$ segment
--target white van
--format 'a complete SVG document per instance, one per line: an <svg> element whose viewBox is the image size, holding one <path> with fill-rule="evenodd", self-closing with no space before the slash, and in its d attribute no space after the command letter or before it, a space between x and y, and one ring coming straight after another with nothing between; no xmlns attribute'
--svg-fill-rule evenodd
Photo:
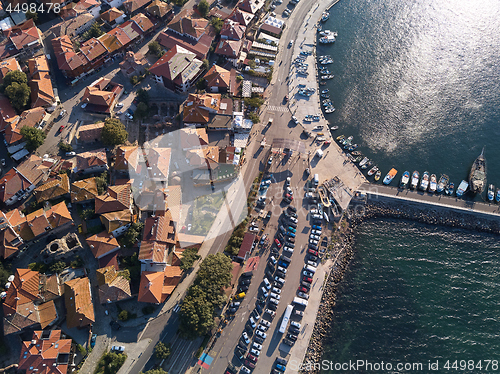
<svg viewBox="0 0 500 374"><path fill-rule="evenodd" d="M271 285L267 278L265 277L263 280L264 283L266 288L267 288L267 290L271 289Z"/></svg>
<svg viewBox="0 0 500 374"><path fill-rule="evenodd" d="M304 265L304 269L313 273L315 273L317 269L315 269L317 268L310 265L306 264Z"/></svg>
<svg viewBox="0 0 500 374"><path fill-rule="evenodd" d="M319 176L318 174L314 174L313 183L316 186L318 186L319 182Z"/></svg>

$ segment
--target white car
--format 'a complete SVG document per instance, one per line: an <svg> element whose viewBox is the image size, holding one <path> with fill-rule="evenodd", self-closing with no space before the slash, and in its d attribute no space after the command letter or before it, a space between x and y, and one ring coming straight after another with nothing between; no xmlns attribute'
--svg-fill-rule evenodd
<svg viewBox="0 0 500 374"><path fill-rule="evenodd" d="M292 120L296 123L294 124L299 124L299 122L297 118L298 117L292 116Z"/></svg>
<svg viewBox="0 0 500 374"><path fill-rule="evenodd" d="M275 317L276 313L276 312L270 309L265 309L265 313L269 314L270 315L272 316L270 317Z"/></svg>
<svg viewBox="0 0 500 374"><path fill-rule="evenodd" d="M313 230L312 229L311 234L316 235L321 235L322 233L322 231L320 230Z"/></svg>
<svg viewBox="0 0 500 374"><path fill-rule="evenodd" d="M122 353L120 352L124 352L125 348L124 346L112 346L111 351Z"/></svg>
<svg viewBox="0 0 500 374"><path fill-rule="evenodd" d="M261 290L264 297L267 298L269 295L267 291L264 287L261 287Z"/></svg>
<svg viewBox="0 0 500 374"><path fill-rule="evenodd" d="M262 351L262 345L258 344L260 343L253 342L252 347L260 351L261 349Z"/></svg>
<svg viewBox="0 0 500 374"><path fill-rule="evenodd" d="M256 331L256 335L257 335L263 338L264 339L266 339L267 335L265 332L258 330Z"/></svg>
<svg viewBox="0 0 500 374"><path fill-rule="evenodd" d="M260 351L256 349L251 349L251 354L257 357L260 355Z"/></svg>
<svg viewBox="0 0 500 374"><path fill-rule="evenodd" d="M280 300L280 295L273 293L269 294L271 295L271 297L277 300Z"/></svg>
<svg viewBox="0 0 500 374"><path fill-rule="evenodd" d="M274 298L270 298L269 301L270 302L276 305L280 304L279 303L279 302L278 300Z"/></svg>
<svg viewBox="0 0 500 374"><path fill-rule="evenodd" d="M268 327L264 325L258 325L257 330L257 332L256 333L261 336L263 336L257 333L259 332L264 332L268 330Z"/></svg>
<svg viewBox="0 0 500 374"><path fill-rule="evenodd" d="M125 113L125 117L131 120L133 119L133 116L131 115L127 112Z"/></svg>
<svg viewBox="0 0 500 374"><path fill-rule="evenodd" d="M122 108L123 107L123 103L122 102L118 102L120 103L117 103L115 107L118 108Z"/></svg>
<svg viewBox="0 0 500 374"><path fill-rule="evenodd" d="M275 265L277 262L276 258L274 256L270 256L269 259L272 264Z"/></svg>
<svg viewBox="0 0 500 374"><path fill-rule="evenodd" d="M279 288L273 287L272 292L277 294L281 294L281 290Z"/></svg>
<svg viewBox="0 0 500 374"><path fill-rule="evenodd" d="M77 154L74 152L66 152L66 156L74 156Z"/></svg>
<svg viewBox="0 0 500 374"><path fill-rule="evenodd" d="M316 240L318 241L320 240L320 236L316 235L310 235L310 239Z"/></svg>
<svg viewBox="0 0 500 374"><path fill-rule="evenodd" d="M263 319L260 321L260 324L265 325L263 326L270 327L271 325L271 323L270 322Z"/></svg>
<svg viewBox="0 0 500 374"><path fill-rule="evenodd" d="M291 188L290 187L286 187L286 192L291 195L293 195L293 192Z"/></svg>
<svg viewBox="0 0 500 374"><path fill-rule="evenodd" d="M290 325L295 327L299 329L301 328L301 324L297 322L292 321L291 320Z"/></svg>
<svg viewBox="0 0 500 374"><path fill-rule="evenodd" d="M315 268L317 267L317 263L318 262L309 260L308 259L307 264Z"/></svg>
<svg viewBox="0 0 500 374"><path fill-rule="evenodd" d="M293 217L289 217L289 220L294 223L297 224L298 222L297 218Z"/></svg>
<svg viewBox="0 0 500 374"><path fill-rule="evenodd" d="M286 251L293 253L294 249L293 251L293 248L286 246L283 248L285 252Z"/></svg>
<svg viewBox="0 0 500 374"><path fill-rule="evenodd" d="M252 371L245 366L242 366L240 370L240 373L250 374L251 372Z"/></svg>
<svg viewBox="0 0 500 374"><path fill-rule="evenodd" d="M307 300L309 297L309 295L304 293L305 292L298 292L297 295L302 298Z"/></svg>
<svg viewBox="0 0 500 374"><path fill-rule="evenodd" d="M309 243L317 246L318 244L318 240L311 239L310 238Z"/></svg>
<svg viewBox="0 0 500 374"><path fill-rule="evenodd" d="M255 319L254 321L253 317L250 317L249 320L250 321L248 321L252 328L255 328L256 326Z"/></svg>
<svg viewBox="0 0 500 374"><path fill-rule="evenodd" d="M278 266L277 269L282 272L286 274L287 271L288 270L280 266Z"/></svg>
<svg viewBox="0 0 500 374"><path fill-rule="evenodd" d="M250 342L247 332L243 332L242 337L242 338L246 344L249 344Z"/></svg>

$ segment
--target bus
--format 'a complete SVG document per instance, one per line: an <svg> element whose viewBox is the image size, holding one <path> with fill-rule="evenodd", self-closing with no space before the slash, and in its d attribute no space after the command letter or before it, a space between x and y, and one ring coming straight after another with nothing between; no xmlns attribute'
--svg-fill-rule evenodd
<svg viewBox="0 0 500 374"><path fill-rule="evenodd" d="M279 330L280 333L285 333L293 308L293 305L288 305L283 316L283 317Z"/></svg>

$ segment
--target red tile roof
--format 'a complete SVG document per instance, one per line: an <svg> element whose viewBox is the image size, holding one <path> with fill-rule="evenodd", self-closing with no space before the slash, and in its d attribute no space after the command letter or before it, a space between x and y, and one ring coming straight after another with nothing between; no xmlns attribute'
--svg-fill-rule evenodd
<svg viewBox="0 0 500 374"><path fill-rule="evenodd" d="M157 263L162 263L166 262L168 252L166 244L162 244L158 242L154 241L142 241L140 247L138 259L142 261L149 261Z"/></svg>
<svg viewBox="0 0 500 374"><path fill-rule="evenodd" d="M150 217L146 219L145 223L143 239L145 241L156 241L163 244L169 244L173 245L176 243L176 239L174 222L172 221L170 213L167 211L165 215L161 216Z"/></svg>
<svg viewBox="0 0 500 374"><path fill-rule="evenodd" d="M217 65L213 65L210 69L205 75L204 78L207 82L207 87L217 87L227 89L229 92L231 82L230 71L227 70Z"/></svg>
<svg viewBox="0 0 500 374"><path fill-rule="evenodd" d="M141 30L145 33L152 30L154 26L150 19L145 15L141 13L140 13L131 18L132 22L133 21L139 26Z"/></svg>
<svg viewBox="0 0 500 374"><path fill-rule="evenodd" d="M195 54L179 46L175 46L163 55L149 70L151 73L171 81L177 82L181 84L190 80L198 73L203 63L196 58Z"/></svg>
<svg viewBox="0 0 500 374"><path fill-rule="evenodd" d="M177 16L168 24L168 28L180 34L184 35L189 36L197 40L204 34L205 34L209 25L209 21L203 18L199 17L195 15L189 10L184 10Z"/></svg>
<svg viewBox="0 0 500 374"><path fill-rule="evenodd" d="M245 34L246 28L246 26L240 24L232 20L228 19L224 22L224 24L221 30L220 35L223 39L225 37L229 39L235 40L239 40L243 38Z"/></svg>
<svg viewBox="0 0 500 374"><path fill-rule="evenodd" d="M80 45L80 52L83 57L85 57L88 62L92 62L97 59L102 57L107 54L107 50L98 39L92 38Z"/></svg>
<svg viewBox="0 0 500 374"><path fill-rule="evenodd" d="M66 322L68 328L89 326L95 322L94 310L91 295L90 283L88 277L78 278L70 280L64 284L64 289L65 303L67 312L66 317Z"/></svg>
<svg viewBox="0 0 500 374"><path fill-rule="evenodd" d="M77 170L80 171L85 170L92 167L99 166L107 165L107 161L106 152L104 148L103 148L92 151L85 152L83 153L77 154Z"/></svg>
<svg viewBox="0 0 500 374"><path fill-rule="evenodd" d="M241 39L236 41L234 40L225 40L221 39L217 46L214 53L225 56L229 58L237 58L241 49L242 43Z"/></svg>
<svg viewBox="0 0 500 374"><path fill-rule="evenodd" d="M20 305L37 300L38 298L40 279L38 272L27 269L16 269L14 275L14 280L12 281L10 286L7 290L7 294L3 302L3 308L4 316L8 316L10 314L15 314L17 311L18 305Z"/></svg>
<svg viewBox="0 0 500 374"><path fill-rule="evenodd" d="M69 37L65 35L59 38L52 39L52 44L57 61L59 69L65 71L73 71L83 66L86 62L82 55L77 54Z"/></svg>
<svg viewBox="0 0 500 374"><path fill-rule="evenodd" d="M95 210L96 214L100 214L109 212L118 211L129 209L131 204L130 197L131 190L129 184L117 186L108 186L107 193L103 195L95 197Z"/></svg>
<svg viewBox="0 0 500 374"><path fill-rule="evenodd" d="M124 7L127 13L130 14L134 12L140 8L150 3L152 1L150 0L126 0L123 4Z"/></svg>

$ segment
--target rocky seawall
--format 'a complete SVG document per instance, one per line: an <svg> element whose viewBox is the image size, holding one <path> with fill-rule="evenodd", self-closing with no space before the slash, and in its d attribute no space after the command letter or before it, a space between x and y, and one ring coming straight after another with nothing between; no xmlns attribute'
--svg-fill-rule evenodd
<svg viewBox="0 0 500 374"><path fill-rule="evenodd" d="M365 220L383 218L391 218L415 221L426 224L444 226L488 233L496 235L500 235L500 219L480 217L472 212L469 214L456 212L451 210L442 208L432 209L422 207L415 204L406 204L400 201L390 201L370 200L365 204L358 204L350 207L345 216L347 225L338 238L330 252L329 257L337 257L325 282L321 301L310 342L304 358L301 373L314 374L320 371L318 366L322 359L324 342L330 330L334 315L334 307L336 303L338 287L353 256L353 247L355 240L355 228Z"/></svg>

